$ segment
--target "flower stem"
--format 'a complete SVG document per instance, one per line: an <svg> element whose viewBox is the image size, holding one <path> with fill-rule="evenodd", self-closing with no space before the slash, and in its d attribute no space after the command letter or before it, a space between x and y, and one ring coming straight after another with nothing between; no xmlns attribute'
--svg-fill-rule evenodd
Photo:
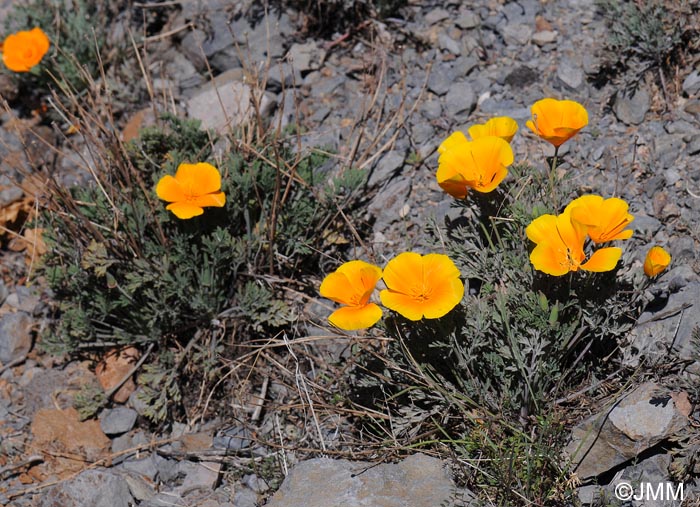
<svg viewBox="0 0 700 507"><path fill-rule="evenodd" d="M550 196L555 210L558 210L559 206L558 197L555 186L556 175L556 171L558 163L558 154L559 146L555 146L554 156L552 157L550 165L549 180L549 184Z"/></svg>

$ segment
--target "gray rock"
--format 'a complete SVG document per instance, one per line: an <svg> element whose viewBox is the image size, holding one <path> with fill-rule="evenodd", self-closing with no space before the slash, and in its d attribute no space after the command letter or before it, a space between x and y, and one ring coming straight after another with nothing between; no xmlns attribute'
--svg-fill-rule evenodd
<svg viewBox="0 0 700 507"><path fill-rule="evenodd" d="M123 462L121 466L124 469L130 472L146 477L151 481L155 480L156 476L159 475L158 461L152 455L144 458L136 459L130 459Z"/></svg>
<svg viewBox="0 0 700 507"><path fill-rule="evenodd" d="M688 425L688 419L676 409L671 392L653 383L649 382L641 385L625 396L608 411L594 415L576 426L572 431L572 441L566 446L565 451L574 466L572 470L582 480L594 478L629 460L634 458L661 441L675 434Z"/></svg>
<svg viewBox="0 0 700 507"><path fill-rule="evenodd" d="M625 349L623 363L634 368L642 357L652 364L667 359L671 350L682 359L694 360L692 341L692 334L695 327L700 325L700 312L697 307L700 301L700 283L690 283L678 292L671 294L663 308L656 308L652 311L644 311L629 335L629 346ZM658 318L669 313L666 318ZM676 262L672 257L672 263Z"/></svg>
<svg viewBox="0 0 700 507"><path fill-rule="evenodd" d="M540 77L540 73L529 67L524 65L516 68L506 75L504 79L504 84L520 89L520 88L528 86L538 81Z"/></svg>
<svg viewBox="0 0 700 507"><path fill-rule="evenodd" d="M26 312L33 315L40 302L39 296L31 289L25 286L16 286L13 293L9 294L5 301L7 305L20 311Z"/></svg>
<svg viewBox="0 0 700 507"><path fill-rule="evenodd" d="M257 493L264 493L270 489L269 485L261 478L254 474L249 474L243 477L242 482L249 488L253 491Z"/></svg>
<svg viewBox="0 0 700 507"><path fill-rule="evenodd" d="M192 491L201 489L208 490L212 490L217 486L222 465L220 462L209 462L203 461L199 462L184 461L177 463L178 475L185 475L184 479L181 485L176 488L176 491L184 497Z"/></svg>
<svg viewBox="0 0 700 507"><path fill-rule="evenodd" d="M220 449L240 450L249 448L251 444L252 434L247 428L239 426L235 426L222 431L221 434L213 438L212 447Z"/></svg>
<svg viewBox="0 0 700 507"><path fill-rule="evenodd" d="M689 141L687 145L687 149L688 155L694 156L700 153L700 134L695 134L697 135L692 136Z"/></svg>
<svg viewBox="0 0 700 507"><path fill-rule="evenodd" d="M141 503L139 507L185 507L189 504L184 501L180 495L174 492L161 492L146 501Z"/></svg>
<svg viewBox="0 0 700 507"><path fill-rule="evenodd" d="M131 507L133 500L127 482L121 477L111 472L98 470L88 470L80 474L72 480L60 483L50 489L39 500L38 507Z"/></svg>
<svg viewBox="0 0 700 507"><path fill-rule="evenodd" d="M557 38L557 32L548 30L545 30L534 33L532 37L532 42L539 46L544 46L551 43L555 42Z"/></svg>
<svg viewBox="0 0 700 507"><path fill-rule="evenodd" d="M221 134L226 132L252 118L255 111L251 103L253 97L250 87L240 81L240 72L237 68L218 76L211 82L202 87L188 102L187 109L189 116L200 120L203 129L212 129ZM263 94L259 108L261 114L265 115L269 114L272 104L268 96Z"/></svg>
<svg viewBox="0 0 700 507"><path fill-rule="evenodd" d="M670 134L668 135L661 135L654 138L653 143L655 156L658 166L665 169L676 169L672 166L681 154L684 143L682 134ZM664 175L666 183L669 187L681 178L679 173L677 177L669 177L674 175L665 170Z"/></svg>
<svg viewBox="0 0 700 507"><path fill-rule="evenodd" d="M236 488L234 498L234 503L235 507L257 507L258 503L258 495L253 491L245 487L240 488Z"/></svg>
<svg viewBox="0 0 700 507"><path fill-rule="evenodd" d="M103 432L109 436L122 434L127 432L133 428L138 415L136 411L130 408L124 407L115 407L117 408L104 410L100 415L100 426Z"/></svg>
<svg viewBox="0 0 700 507"><path fill-rule="evenodd" d="M557 68L557 76L562 83L574 90L578 90L582 85L584 81L584 75L583 71L579 65L575 63L572 59L565 57L559 61Z"/></svg>
<svg viewBox="0 0 700 507"><path fill-rule="evenodd" d="M684 80L682 86L683 92L690 96L697 94L700 90L700 72L697 70L693 70Z"/></svg>
<svg viewBox="0 0 700 507"><path fill-rule="evenodd" d="M686 263L690 264L695 260L697 249L693 238L689 236L683 236L672 241L670 245L670 253L672 257L672 261L675 265Z"/></svg>
<svg viewBox="0 0 700 507"><path fill-rule="evenodd" d="M476 103L476 97L471 85L467 82L464 81L453 84L450 88L445 98L445 110L449 112L450 115L469 115L474 108Z"/></svg>
<svg viewBox="0 0 700 507"><path fill-rule="evenodd" d="M287 57L294 67L303 73L320 68L325 58L326 52L316 41L309 41L303 44L293 44L288 51Z"/></svg>
<svg viewBox="0 0 700 507"><path fill-rule="evenodd" d="M383 507L433 507L444 504L453 505L468 505L473 495L467 491L458 492L441 461L421 454L410 456L400 463L375 465L371 463L357 462L319 458L303 462L293 468L278 491L266 505L270 507L374 507L381 505ZM459 504L454 498L461 495L466 500Z"/></svg>
<svg viewBox="0 0 700 507"><path fill-rule="evenodd" d="M385 182L392 178L397 171L404 165L405 157L400 153L395 151L391 151L387 153L380 159L369 178L368 183L369 186L374 186Z"/></svg>
<svg viewBox="0 0 700 507"><path fill-rule="evenodd" d="M0 306L4 303L7 298L9 294L9 290L5 284L3 280L0 280Z"/></svg>
<svg viewBox="0 0 700 507"><path fill-rule="evenodd" d="M33 320L26 312L18 312L5 314L0 321L0 362L7 364L14 360L26 355L31 350L32 344L32 330Z"/></svg>
<svg viewBox="0 0 700 507"><path fill-rule="evenodd" d="M640 87L633 96L629 96L621 90L617 94L613 108L615 114L619 120L629 125L637 125L641 123L650 107L651 103L649 94L645 88Z"/></svg>
<svg viewBox="0 0 700 507"><path fill-rule="evenodd" d="M528 24L510 23L501 28L501 35L503 36L504 40L507 45L514 45L523 46L529 42L533 34L533 30Z"/></svg>
<svg viewBox="0 0 700 507"><path fill-rule="evenodd" d="M455 20L455 24L459 27L464 29L468 29L475 28L479 26L481 22L479 15L470 10L466 10L461 12Z"/></svg>
<svg viewBox="0 0 700 507"><path fill-rule="evenodd" d="M450 65L444 63L436 65L432 68L430 76L429 75L427 86L430 91L439 96L446 94L452 86L457 75L457 71Z"/></svg>
<svg viewBox="0 0 700 507"><path fill-rule="evenodd" d="M156 492L149 482L142 478L139 474L135 474L126 472L123 476L129 488L131 495L140 502L143 502L149 500L155 496Z"/></svg>
<svg viewBox="0 0 700 507"><path fill-rule="evenodd" d="M303 82L301 71L292 63L286 62L282 62L271 66L268 74L267 89L274 92L279 92L286 89L300 86Z"/></svg>
<svg viewBox="0 0 700 507"><path fill-rule="evenodd" d="M450 17L450 13L446 10L442 8L436 8L429 12L425 16L425 21L428 25L432 25L444 20Z"/></svg>
<svg viewBox="0 0 700 507"><path fill-rule="evenodd" d="M455 55L460 55L462 49L460 43L451 38L450 36L443 32L438 35L438 42L440 49L448 51Z"/></svg>

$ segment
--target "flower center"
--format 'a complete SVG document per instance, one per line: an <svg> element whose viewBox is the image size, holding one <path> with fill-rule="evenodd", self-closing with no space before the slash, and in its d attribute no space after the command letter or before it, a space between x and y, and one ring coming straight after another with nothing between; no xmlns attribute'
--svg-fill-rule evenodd
<svg viewBox="0 0 700 507"><path fill-rule="evenodd" d="M413 299L418 302L422 303L430 299L431 299L433 291L431 287L427 287L423 286L421 287L416 286L412 287L409 295Z"/></svg>

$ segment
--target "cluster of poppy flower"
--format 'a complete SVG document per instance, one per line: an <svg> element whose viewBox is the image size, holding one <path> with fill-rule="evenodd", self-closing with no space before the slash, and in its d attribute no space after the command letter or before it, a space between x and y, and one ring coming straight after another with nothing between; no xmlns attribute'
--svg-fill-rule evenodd
<svg viewBox="0 0 700 507"><path fill-rule="evenodd" d="M336 327L347 330L355 330L373 326L382 317L382 309L376 304L369 301L378 282L382 278L387 288L380 291L379 295L382 305L413 321L417 321L423 318L434 319L442 317L452 310L463 298L464 289L459 270L448 256L434 253L423 255L413 252L404 252L389 261L383 270L379 267L360 260L355 260L344 263L334 272L325 277L320 287L320 294L325 297L343 305L329 316L329 322Z"/></svg>
<svg viewBox="0 0 700 507"><path fill-rule="evenodd" d="M28 31L21 31L8 35L3 42L1 48L3 61L6 67L12 71L17 72L28 72L39 63L47 52L50 46L49 38L41 28L36 27Z"/></svg>
<svg viewBox="0 0 700 507"><path fill-rule="evenodd" d="M526 234L536 245L529 257L535 269L556 277L579 269L598 272L609 271L615 268L623 252L617 247L598 248L587 260L584 247L588 237L597 245L620 239L629 239L633 231L626 228L634 217L627 212L629 204L618 198L605 199L597 195L584 195L570 203L560 215L543 215L535 219L526 229ZM449 194L462 200L470 190L486 193L494 190L507 174L507 168L513 161L513 154L509 144L518 128L515 121L507 117L498 117L468 129L471 142L460 132L453 133L438 148L439 157L436 178L439 185ZM544 98L531 107L532 119L525 123L534 133L554 146L556 154L562 144L573 137L588 124L588 113L582 105L574 101ZM649 276L656 276L670 264L670 256L661 246L650 249L644 264L644 271Z"/></svg>

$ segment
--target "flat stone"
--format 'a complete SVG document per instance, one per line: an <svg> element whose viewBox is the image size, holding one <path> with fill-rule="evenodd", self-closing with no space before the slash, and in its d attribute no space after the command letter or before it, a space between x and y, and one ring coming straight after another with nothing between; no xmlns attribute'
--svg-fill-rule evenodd
<svg viewBox="0 0 700 507"><path fill-rule="evenodd" d="M407 507L433 507L443 504L455 505L454 496L458 491L447 473L444 463L437 459L420 454L415 454L396 464L377 464L318 458L300 463L293 468L278 491L266 505L270 507ZM464 499L470 499L474 496L467 491L463 491Z"/></svg>
<svg viewBox="0 0 700 507"><path fill-rule="evenodd" d="M460 43L455 40L445 33L441 32L438 36L438 42L440 49L447 51L455 55L460 55L462 49Z"/></svg>
<svg viewBox="0 0 700 507"><path fill-rule="evenodd" d="M428 25L432 25L444 20L450 17L450 13L446 10L442 8L436 8L431 11L425 15L425 21Z"/></svg>
<svg viewBox="0 0 700 507"><path fill-rule="evenodd" d="M218 481L222 465L220 462L211 462L203 461L199 462L183 461L178 463L178 475L185 475L184 482L175 490L184 497L190 492L198 489L211 490L215 488Z"/></svg>
<svg viewBox="0 0 700 507"><path fill-rule="evenodd" d="M516 23L510 23L501 29L501 33L507 45L517 45L521 46L527 44L530 40L532 36L533 30L529 25Z"/></svg>
<svg viewBox="0 0 700 507"><path fill-rule="evenodd" d="M100 415L100 425L103 432L107 435L117 435L125 433L132 429L135 423L138 414L135 410L125 407L116 407L118 408L104 410Z"/></svg>
<svg viewBox="0 0 700 507"><path fill-rule="evenodd" d="M700 73L698 70L694 70L683 80L682 88L683 92L690 96L695 95L700 91Z"/></svg>
<svg viewBox="0 0 700 507"><path fill-rule="evenodd" d="M190 117L200 120L203 129L214 129L217 133L222 134L252 118L254 110L251 104L253 97L250 87L239 80L240 72L237 68L217 76L212 82L208 83L188 101L187 110ZM259 109L263 115L269 114L272 103L267 95L263 95Z"/></svg>
<svg viewBox="0 0 700 507"><path fill-rule="evenodd" d="M634 458L663 440L675 434L688 425L688 418L677 410L671 392L651 382L646 382L625 396L608 412L599 413L585 420L572 430L572 441L566 446L565 451L574 466L573 470L579 478L584 480L596 477L629 460Z"/></svg>
<svg viewBox="0 0 700 507"><path fill-rule="evenodd" d="M37 507L128 507L134 504L127 482L121 477L111 472L99 470L86 470L71 480L57 484L42 495Z"/></svg>
<svg viewBox="0 0 700 507"><path fill-rule="evenodd" d="M478 14L472 11L469 10L460 12L459 16L455 20L455 24L459 27L465 29L469 29L478 27L481 23L481 19Z"/></svg>
<svg viewBox="0 0 700 507"><path fill-rule="evenodd" d="M578 90L582 85L584 81L584 75L583 71L579 65L575 63L571 58L563 57L557 66L557 76L562 83L574 90Z"/></svg>
<svg viewBox="0 0 700 507"><path fill-rule="evenodd" d="M316 41L309 41L302 44L297 43L291 46L287 54L287 58L297 70L303 73L320 68L325 58L326 52Z"/></svg>
<svg viewBox="0 0 700 507"><path fill-rule="evenodd" d="M653 141L654 153L658 166L665 169L670 169L681 154L684 145L683 134L670 134L655 137ZM670 181L667 176L667 185L671 185L681 178L679 174L675 181Z"/></svg>
<svg viewBox="0 0 700 507"><path fill-rule="evenodd" d="M391 151L382 156L374 169L368 181L368 186L374 186L385 182L392 178L397 171L402 167L405 161L405 157L400 153L396 151Z"/></svg>
<svg viewBox="0 0 700 507"><path fill-rule="evenodd" d="M554 43L556 40L558 35L557 32L550 30L545 30L534 33L532 37L532 42L541 47L547 44Z"/></svg>
<svg viewBox="0 0 700 507"><path fill-rule="evenodd" d="M617 94L613 108L615 114L620 121L629 125L637 125L643 122L646 114L650 107L651 103L649 94L645 88L642 87L637 90L635 94L630 97L621 90Z"/></svg>
<svg viewBox="0 0 700 507"><path fill-rule="evenodd" d="M26 312L18 312L5 314L0 321L0 361L5 365L16 359L23 357L31 350L32 344L32 332L33 320Z"/></svg>
<svg viewBox="0 0 700 507"><path fill-rule="evenodd" d="M474 109L476 102L476 96L471 86L468 82L464 81L452 85L445 97L445 102L444 106L446 111L451 115L469 114Z"/></svg>

